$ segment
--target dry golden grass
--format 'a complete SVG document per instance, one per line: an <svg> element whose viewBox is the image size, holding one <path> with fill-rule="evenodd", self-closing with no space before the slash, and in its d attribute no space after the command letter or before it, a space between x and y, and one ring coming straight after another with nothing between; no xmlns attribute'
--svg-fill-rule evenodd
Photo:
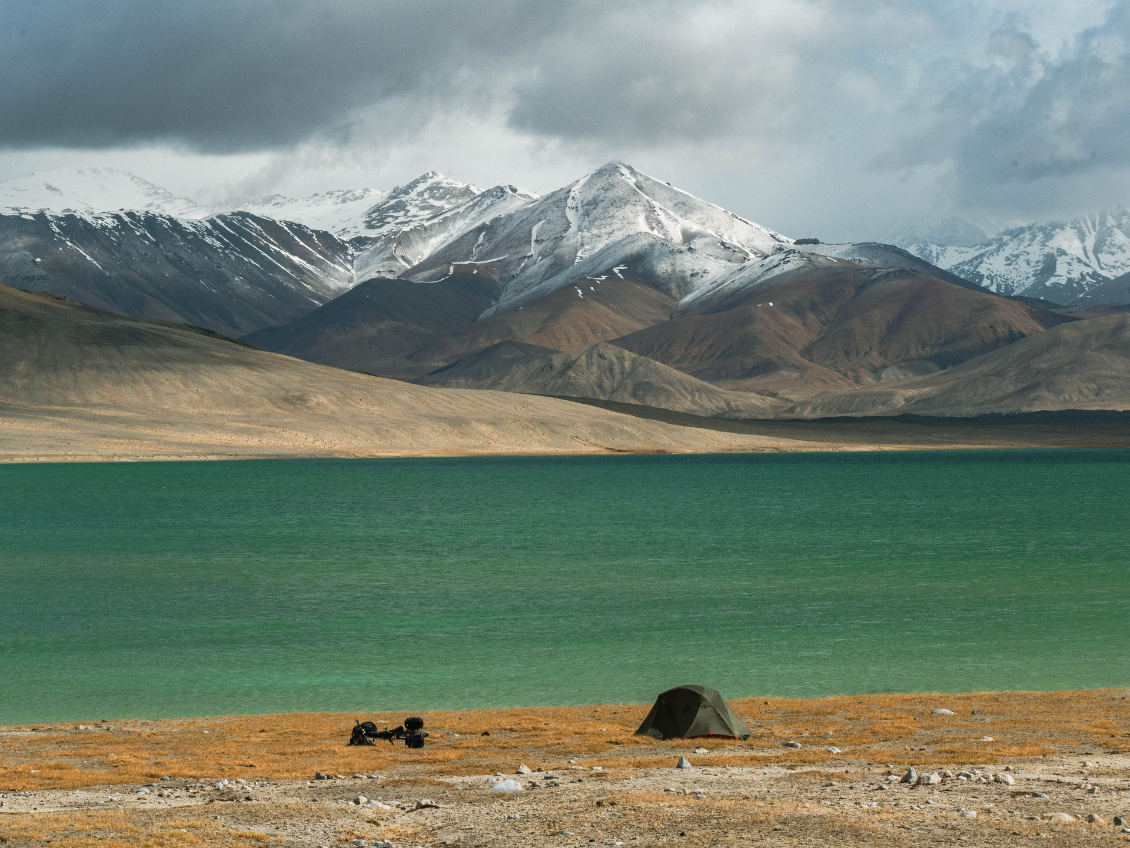
<svg viewBox="0 0 1130 848"><path fill-rule="evenodd" d="M197 778L310 779L315 771L340 774L394 772L403 780L509 772L521 761L533 768L561 768L569 757L578 757L582 766L613 770L667 765L688 747L685 740L662 742L633 735L648 706L597 705L580 707L484 710L426 713L423 718L433 735L424 751L410 751L401 745L345 746L355 715L305 714L109 722L83 731L72 725L0 728L0 791L72 788L153 782L164 776ZM756 733L746 742L705 739L693 743L708 750L695 763L720 766L813 765L835 759L825 748L835 744L846 758L899 765L925 761L970 764L1049 753L1052 747L1100 745L1112 752L1130 751L1130 701L1124 690L1051 693L984 693L953 695L867 695L810 700L750 699L730 702ZM381 726L402 723L402 714L369 716ZM945 706L956 715L934 716L930 709ZM782 747L789 738L802 743L800 750Z"/></svg>

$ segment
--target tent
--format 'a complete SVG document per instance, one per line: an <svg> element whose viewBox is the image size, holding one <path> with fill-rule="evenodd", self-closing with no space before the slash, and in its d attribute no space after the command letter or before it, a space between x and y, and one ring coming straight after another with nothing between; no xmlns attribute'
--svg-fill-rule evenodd
<svg viewBox="0 0 1130 848"><path fill-rule="evenodd" d="M658 696L652 709L635 734L646 735L662 740L676 738L719 737L747 739L753 732L727 705L718 691L698 685L686 685L667 690Z"/></svg>

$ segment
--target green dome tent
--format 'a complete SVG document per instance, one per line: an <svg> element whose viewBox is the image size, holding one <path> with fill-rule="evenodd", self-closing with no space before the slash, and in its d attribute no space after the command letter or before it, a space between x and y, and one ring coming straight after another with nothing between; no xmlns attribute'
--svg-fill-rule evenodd
<svg viewBox="0 0 1130 848"><path fill-rule="evenodd" d="M636 735L645 735L662 740L676 738L723 737L745 739L752 735L752 731L727 705L718 691L697 685L688 685L673 688L660 694L647 717L636 732Z"/></svg>

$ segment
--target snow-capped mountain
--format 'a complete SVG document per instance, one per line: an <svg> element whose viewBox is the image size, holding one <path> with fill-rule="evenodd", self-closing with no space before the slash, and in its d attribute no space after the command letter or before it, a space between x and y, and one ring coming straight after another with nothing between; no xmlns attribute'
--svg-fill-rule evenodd
<svg viewBox="0 0 1130 848"><path fill-rule="evenodd" d="M381 201L365 212L363 219L363 230L359 235L381 238L393 237L401 231L469 201L482 192L476 186L452 180L433 170L404 185L393 188Z"/></svg>
<svg viewBox="0 0 1130 848"><path fill-rule="evenodd" d="M375 277L397 277L466 232L500 216L514 212L536 200L537 195L519 190L512 186L506 185L492 188L451 209L439 213L421 222L395 232L358 256L356 262L356 271L359 281Z"/></svg>
<svg viewBox="0 0 1130 848"><path fill-rule="evenodd" d="M329 231L342 238L350 238L363 234L364 215L388 195L386 191L370 188L328 191L302 198L294 198L278 194L261 197L240 205L239 210L278 220L297 222L313 229Z"/></svg>
<svg viewBox="0 0 1130 848"><path fill-rule="evenodd" d="M132 211L116 213L0 215L0 283L20 289L48 291L126 315L184 322L234 336L295 319L351 288L355 283L352 264L355 248L348 242L295 223L274 221L244 213L214 216L203 221Z"/></svg>
<svg viewBox="0 0 1130 848"><path fill-rule="evenodd" d="M0 183L0 214L30 214L38 212L64 213L96 213L135 210L189 219L200 219L208 216L212 212L189 199L180 197L135 175L115 169L80 168L42 171Z"/></svg>
<svg viewBox="0 0 1130 848"><path fill-rule="evenodd" d="M326 230L346 239L361 237L381 241L393 238L401 231L465 203L481 193L477 187L450 179L435 171L431 171L402 186L398 186L389 191L370 188L330 191L299 199L277 194L256 199L239 205L236 211L246 211L265 217L301 223L314 229Z"/></svg>
<svg viewBox="0 0 1130 848"><path fill-rule="evenodd" d="M1111 281L1130 271L1130 210L1119 209L1083 217L1064 223L1037 224L1009 229L976 246L943 246L929 243L912 245L908 249L917 256L1000 294L1042 298L1062 304L1130 301L1130 292L1121 285L1110 286Z"/></svg>
<svg viewBox="0 0 1130 848"><path fill-rule="evenodd" d="M488 274L505 284L498 309L561 288L589 275L641 267L650 274L649 283L678 297L698 287L703 278L791 245L791 240L620 163L610 163L563 188L470 229L446 243L403 275L418 282L433 281L453 273L457 264L464 271Z"/></svg>

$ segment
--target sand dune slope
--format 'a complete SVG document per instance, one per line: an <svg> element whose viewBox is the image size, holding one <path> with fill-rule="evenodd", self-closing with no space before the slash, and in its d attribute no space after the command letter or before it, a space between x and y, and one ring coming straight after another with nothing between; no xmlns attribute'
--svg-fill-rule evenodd
<svg viewBox="0 0 1130 848"><path fill-rule="evenodd" d="M554 399L495 392L426 388L320 366L257 350L188 327L122 317L49 295L23 292L0 286L0 460L290 456L349 456L656 451L682 452L787 449L802 444L789 439L713 431L644 419Z"/></svg>

